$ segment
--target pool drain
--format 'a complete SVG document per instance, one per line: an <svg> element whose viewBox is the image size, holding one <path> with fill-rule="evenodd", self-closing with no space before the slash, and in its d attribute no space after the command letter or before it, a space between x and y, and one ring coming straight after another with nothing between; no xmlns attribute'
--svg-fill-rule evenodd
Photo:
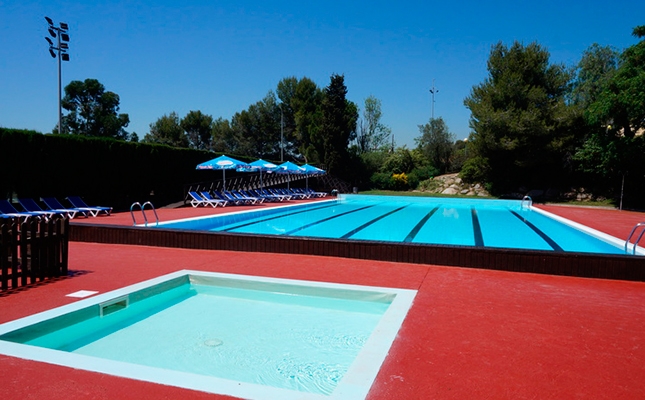
<svg viewBox="0 0 645 400"><path fill-rule="evenodd" d="M209 347L217 347L223 344L223 341L219 339L209 339L204 341L204 345L205 345Z"/></svg>

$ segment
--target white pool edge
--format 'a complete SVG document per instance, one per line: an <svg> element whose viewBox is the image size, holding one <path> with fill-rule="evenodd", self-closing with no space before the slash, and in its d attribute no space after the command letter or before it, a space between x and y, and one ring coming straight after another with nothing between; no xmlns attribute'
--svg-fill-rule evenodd
<svg viewBox="0 0 645 400"><path fill-rule="evenodd" d="M395 297L352 364L331 395L326 395L295 391L201 375L133 364L4 341L0 341L0 354L99 373L211 393L257 400L288 399L360 399L366 397L385 359L412 304L417 291L415 290L298 280L187 270L182 270L119 289L9 322L0 325L0 335L28 326L41 321L53 318L186 275L192 275L250 281L358 291L381 292L395 295Z"/></svg>
<svg viewBox="0 0 645 400"><path fill-rule="evenodd" d="M135 227L163 227L163 226L180 222L189 222L196 221L223 216L230 216L241 215L256 212L264 210L259 208L257 209L249 209L220 214L213 214L209 215L171 220L160 222L156 224L136 224ZM337 198L331 198L329 199L321 200L313 202L290 204L272 205L270 209L280 209L313 205L324 204L340 200Z"/></svg>
<svg viewBox="0 0 645 400"><path fill-rule="evenodd" d="M568 219L557 215L536 207L532 206L530 211L535 211L561 223L583 232L595 238L610 244L620 249L624 249L626 240L622 240L613 236ZM635 253L638 255L645 255L645 249L637 248ZM632 254L633 247L628 246L628 251L627 256Z"/></svg>

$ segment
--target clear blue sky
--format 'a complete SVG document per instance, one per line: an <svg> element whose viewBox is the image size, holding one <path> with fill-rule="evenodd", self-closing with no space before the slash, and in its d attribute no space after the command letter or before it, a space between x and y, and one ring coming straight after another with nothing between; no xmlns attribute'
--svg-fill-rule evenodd
<svg viewBox="0 0 645 400"><path fill-rule="evenodd" d="M277 1L58 1L0 0L0 126L50 132L57 123L57 60L50 57L45 39L47 26L44 16L70 24L70 62L63 62L63 87L73 80L96 79L121 97L121 112L129 114L131 122L127 130L142 137L158 118L175 110L182 118L191 109L227 119L263 98L284 76L309 77L321 87L327 87L331 73L344 74L349 98L362 108L366 97L373 95L382 101L383 123L392 128L397 145L414 146L414 138L419 136L418 125L428 122L431 112L430 88L435 79L435 117L442 117L459 140L468 136L470 111L462 104L472 88L487 78L486 63L492 45L500 41L510 46L515 39L526 44L536 41L549 50L552 62L574 65L591 44L611 45L621 50L637 42L631 34L633 26L645 25L645 2L641 1L473 1Z"/></svg>

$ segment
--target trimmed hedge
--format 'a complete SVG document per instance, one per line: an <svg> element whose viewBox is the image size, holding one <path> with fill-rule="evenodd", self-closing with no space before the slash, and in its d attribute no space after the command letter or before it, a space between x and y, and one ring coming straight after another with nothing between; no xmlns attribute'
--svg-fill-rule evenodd
<svg viewBox="0 0 645 400"><path fill-rule="evenodd" d="M13 196L35 198L54 196L61 200L70 195L80 195L89 203L114 207L118 210L127 210L133 202L150 201L157 207L184 200L184 185L195 182L221 179L219 171L195 171L196 165L219 155L207 151L174 148L163 145L147 144L72 135L43 134L33 131L0 128L0 196L7 199ZM243 157L235 157L245 161L253 161Z"/></svg>

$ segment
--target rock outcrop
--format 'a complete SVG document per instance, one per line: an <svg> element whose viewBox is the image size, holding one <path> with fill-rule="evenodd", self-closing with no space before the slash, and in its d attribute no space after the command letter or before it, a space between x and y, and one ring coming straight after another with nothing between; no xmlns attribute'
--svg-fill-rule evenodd
<svg viewBox="0 0 645 400"><path fill-rule="evenodd" d="M490 196L481 183L473 184L464 183L457 173L449 174L438 176L432 179L432 183L421 191L450 195L459 195L485 197Z"/></svg>

